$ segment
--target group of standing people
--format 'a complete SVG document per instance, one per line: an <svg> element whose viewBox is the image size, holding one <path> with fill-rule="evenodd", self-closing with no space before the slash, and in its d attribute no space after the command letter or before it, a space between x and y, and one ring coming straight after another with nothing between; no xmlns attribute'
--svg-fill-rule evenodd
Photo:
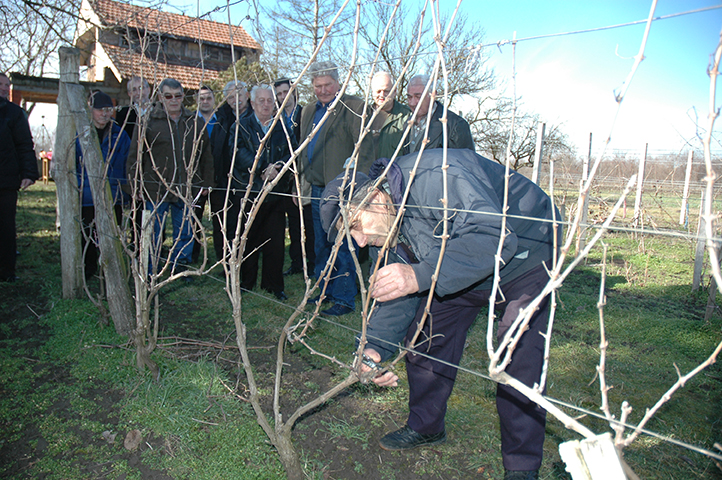
<svg viewBox="0 0 722 480"><path fill-rule="evenodd" d="M327 185L345 169L347 159L353 156L358 143L356 170L360 172L368 172L370 165L378 158L391 158L394 154L401 155L418 152L424 142L426 150L443 147L442 105L434 100L430 89L424 92L431 79L424 74L411 77L407 86L408 107L396 100L395 81L388 72L378 72L371 79L371 110L367 110L368 118L377 110L369 132L359 143L362 126L362 117L365 105L362 99L348 94L342 95L335 107L301 153L299 164L305 181L309 183L315 247L315 274L318 279L322 277L335 240L325 233L321 220L320 203ZM334 316L343 315L354 311L357 288L354 264L349 247L344 239L330 273L327 285L321 284L323 294L313 300L332 303L322 314ZM308 68L317 101L304 107L301 115L300 138L307 138L321 122L340 90L338 67L331 62L316 62ZM448 148L474 150L474 144L469 125L464 119L449 111L447 117L448 127ZM404 141L404 132L410 123L410 132Z"/></svg>
<svg viewBox="0 0 722 480"><path fill-rule="evenodd" d="M207 200L212 212L214 248L217 259L227 258L240 218L245 222L253 200L266 183L273 180L297 144L291 128L288 141L282 123L277 123L261 152L251 187L251 197L244 212L240 212L241 202L251 178L250 169L254 162L261 141L270 127L275 111L275 93L269 85L254 86L249 93L244 82L228 82L223 91L224 103L216 109L214 92L207 86L200 87L197 98L198 109L195 113L183 107L185 93L182 85L170 77L159 83L157 103L150 102L150 86L145 80L135 77L127 83L132 105L120 109L115 123L111 122L112 100L103 92L93 92L90 101L93 122L96 127L118 211L123 204L133 205L133 240L139 237L143 209L150 211L153 224L149 273L158 273L167 268L178 273L199 259L203 234L199 223ZM283 270L285 222L280 196L271 195L261 206L248 236L247 250L241 266L242 287L249 290L255 287L260 254L263 258L261 286L281 300L287 299L284 289ZM164 224L169 215L173 228L172 243L167 260L161 256ZM83 199L85 228L90 229L86 238L92 238L92 198L89 189ZM79 182L88 184L81 152L78 148L77 162ZM86 276L92 275L97 267L97 256L86 255ZM288 177L277 185L277 192L285 193L289 185ZM87 251L96 253L95 246L87 245Z"/></svg>
<svg viewBox="0 0 722 480"><path fill-rule="evenodd" d="M117 212L122 204L133 204L133 239L139 238L143 208L153 212L153 235L150 274L168 268L178 273L200 259L203 236L199 221L206 203L210 206L216 260L227 259L237 230L243 230L253 201L267 183L276 180L276 185L260 207L249 231L241 271L241 288L254 289L262 256L261 288L286 301L284 276L304 272L321 279L333 246L320 224L319 203L326 185L342 171L357 149L358 168L365 172L375 159L418 151L428 128L427 150L442 146L441 105L428 93L421 95L430 79L422 75L411 78L408 88L409 107L419 107L406 142L400 142L413 110L395 99L394 80L386 71L375 74L371 83L373 101L367 109L363 99L344 93L329 115L325 115L340 92L339 68L331 62L315 62L309 70L316 102L300 107L290 79L281 78L272 85L256 85L249 90L245 82L231 81L224 86L221 106L216 106L216 95L208 85L199 87L196 113L183 107L185 92L180 82L168 77L158 85L156 103L151 102L149 84L136 76L127 83L131 105L119 110L115 123L111 119L112 101L103 92L95 92L91 98L92 117L107 164ZM358 290L349 248L342 246L318 300L330 304L322 313L333 316L353 312ZM449 111L449 148L475 148L468 123ZM78 147L78 179L84 183L83 208L86 239L92 239L93 202L83 173L82 152ZM310 138L296 161L302 180L296 186L291 173L275 178L300 142ZM161 255L165 217L170 216L174 233L167 263ZM92 276L97 268L97 247L87 244L86 277ZM359 143L364 109L369 119L374 110L378 111L368 135ZM286 222L291 240L291 268L283 271ZM277 108L286 101L280 122L272 123ZM250 182L251 195L243 212L241 203ZM303 262L301 241L305 240L306 266ZM259 151L261 141L272 127L263 149ZM306 228L302 239L301 217ZM256 171L250 171L258 155Z"/></svg>

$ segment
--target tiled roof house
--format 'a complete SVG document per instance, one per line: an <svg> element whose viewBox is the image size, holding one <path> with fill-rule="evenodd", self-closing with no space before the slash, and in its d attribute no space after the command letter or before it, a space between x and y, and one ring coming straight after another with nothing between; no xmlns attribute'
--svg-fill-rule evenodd
<svg viewBox="0 0 722 480"><path fill-rule="evenodd" d="M232 64L231 43L235 51L235 60L245 57L251 61L257 60L261 52L261 46L240 26L235 26L178 14L169 13L112 0L83 0L81 7L74 45L81 50L81 64L88 67L88 81L109 83L105 77L111 73L118 83L124 83L133 76L143 76L153 85L157 85L163 78L170 77L177 79L187 88L196 89L203 83L216 78L219 72L227 69Z"/></svg>

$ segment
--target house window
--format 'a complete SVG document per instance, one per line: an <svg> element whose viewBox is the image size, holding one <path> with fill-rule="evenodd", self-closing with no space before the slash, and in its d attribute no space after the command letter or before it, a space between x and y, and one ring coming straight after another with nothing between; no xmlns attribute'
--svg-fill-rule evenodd
<svg viewBox="0 0 722 480"><path fill-rule="evenodd" d="M200 58L200 48L198 44L192 43L187 43L186 46L186 56L193 58Z"/></svg>

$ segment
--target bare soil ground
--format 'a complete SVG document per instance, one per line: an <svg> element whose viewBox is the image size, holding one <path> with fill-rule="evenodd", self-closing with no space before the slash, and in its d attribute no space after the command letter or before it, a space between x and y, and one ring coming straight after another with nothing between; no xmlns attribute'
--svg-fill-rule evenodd
<svg viewBox="0 0 722 480"><path fill-rule="evenodd" d="M357 385L299 421L294 432L294 441L314 478L345 479L392 478L398 480L472 478L494 479L503 477L503 472L494 471L493 467L468 467L468 459L462 456L450 458L437 448L422 449L407 453L388 452L379 448L377 441L384 434L403 426L406 412L384 407L367 400L373 389ZM47 455L55 455L59 461L69 455L49 452L47 447L50 439L45 439L38 426L41 419L51 416L69 420L75 414L70 402L75 400L60 391L51 404L38 406L32 418L25 419L25 428L19 438L8 442L6 433L11 426L7 423L0 425L0 465L9 478L28 478L29 468ZM6 326L0 335L0 342L11 339L24 338L29 351L42 345L49 337L36 320L50 309L49 300L35 282L28 277L16 283L0 285L0 305L7 306L2 313L2 323ZM108 440L88 429L79 427L66 434L82 441L83 448L72 447L72 464L79 467L87 478L127 478L124 473L109 477L101 471L104 463L122 459L144 479L173 479L167 472L155 470L143 463L142 454L147 449L162 450L172 454L172 443L159 437L144 438L137 450L115 449L116 454L98 463L98 455L87 454L108 445ZM284 392L299 392L294 405L325 390L338 380L330 367L317 368L300 355L288 355L285 374ZM119 423L119 408L125 394L109 385L95 383L84 391L82 399L97 407L94 414L85 416L86 421L102 423L117 434L113 442L122 442L128 432L112 428ZM27 358L35 364L35 371L48 370L34 382L33 389L50 388L54 385L70 385L74 381L66 366L48 364L36 356L31 355ZM254 364L270 372L275 364L274 349L252 350ZM440 462L464 467L456 474L423 473L425 465L430 465ZM346 424L350 429L335 433L328 427L332 424ZM15 394L0 385L0 398ZM449 432L449 442L464 442L464 438L456 438L453 432ZM479 446L493 455L497 446ZM227 367L232 377L238 373L237 368ZM352 428L360 422L365 424L363 431ZM268 344L272 345L276 340L268 338Z"/></svg>

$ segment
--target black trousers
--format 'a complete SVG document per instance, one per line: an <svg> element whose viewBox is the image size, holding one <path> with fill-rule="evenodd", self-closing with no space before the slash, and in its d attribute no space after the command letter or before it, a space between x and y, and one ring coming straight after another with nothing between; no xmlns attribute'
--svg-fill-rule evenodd
<svg viewBox="0 0 722 480"><path fill-rule="evenodd" d="M81 210L83 234L81 241L81 246L84 253L84 272L86 280L90 279L97 271L100 252L98 246L97 232L95 225L95 210L94 206L82 206ZM114 205L114 210L116 221L120 228L122 225L122 205Z"/></svg>
<svg viewBox="0 0 722 480"><path fill-rule="evenodd" d="M16 225L16 212L18 195L18 191L14 189L0 189L0 282L15 277L15 273L17 252Z"/></svg>
<svg viewBox="0 0 722 480"><path fill-rule="evenodd" d="M224 237L222 228L223 212L225 205L226 191L218 189L210 191L210 207L213 229L214 250L216 255L216 259L220 260L224 257L223 253ZM230 194L228 201L228 210L226 214L226 238L229 244L229 251L235 234L240 208L240 199L234 195Z"/></svg>
<svg viewBox="0 0 722 480"><path fill-rule="evenodd" d="M247 290L252 290L256 284L259 260L262 253L263 258L261 280L261 288L272 293L278 293L284 290L283 266L284 256L285 224L284 212L281 203L276 201L270 203L266 202L262 204L250 229L241 267L241 287ZM249 211L252 204L249 200L247 207Z"/></svg>
<svg viewBox="0 0 722 480"><path fill-rule="evenodd" d="M192 254L192 262L195 263L199 260L200 254L203 246L202 243L203 239L202 228L202 220L205 208L209 195L201 195L193 208L193 213L196 218L193 219L193 234L194 240Z"/></svg>
<svg viewBox="0 0 722 480"><path fill-rule="evenodd" d="M502 456L505 468L509 470L538 470L542 460L546 411L509 386L498 385L496 400L500 423ZM431 305L431 313L417 342L416 350L458 366L462 355L468 331L482 307L488 305L490 290L475 290L447 300L434 298ZM444 418L458 369L415 354L408 354L406 362L410 392L408 425L417 432L424 434L438 433L445 429ZM506 372L529 386L539 382L543 363L544 339L539 333L545 331L548 320L548 297L533 316L526 331L515 349ZM519 311L530 303L545 286L549 278L544 267L540 266L502 286L505 302L496 306L501 312L500 323L497 329L497 337L501 339L516 318ZM407 333L406 341L407 347L424 312L422 306Z"/></svg>
<svg viewBox="0 0 722 480"><path fill-rule="evenodd" d="M284 196L281 200L286 215L288 220L288 228L290 241L289 250L289 256L291 260L291 267L299 270L303 268L303 262L301 244L301 224L299 210L298 206L293 201L293 197L289 196ZM310 202L308 205L303 206L303 213L305 232L305 250L309 275L313 275L315 264L315 258L314 235L312 213Z"/></svg>

